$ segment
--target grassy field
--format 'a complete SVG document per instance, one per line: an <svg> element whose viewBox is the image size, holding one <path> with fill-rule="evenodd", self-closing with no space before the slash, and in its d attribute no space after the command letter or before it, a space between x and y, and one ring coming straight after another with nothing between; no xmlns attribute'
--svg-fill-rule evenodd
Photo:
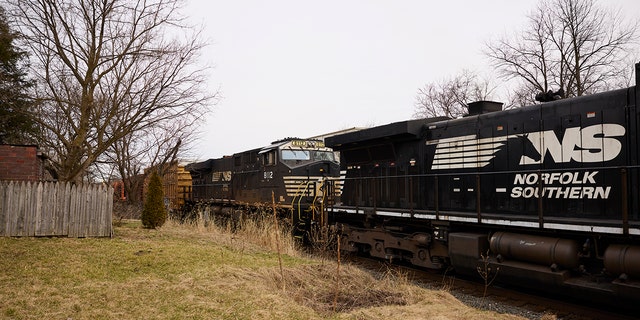
<svg viewBox="0 0 640 320"><path fill-rule="evenodd" d="M21 238L0 238L0 319L381 319L516 319L516 317L472 309L462 304L445 291L427 290L411 285L406 276L392 272L382 272L382 276L376 276L345 264L339 266L333 261L311 258L299 252L288 237L277 237L270 226L246 225L239 234L215 227L187 226L169 222L157 230L143 229L139 221L132 220L116 227L113 239Z"/></svg>

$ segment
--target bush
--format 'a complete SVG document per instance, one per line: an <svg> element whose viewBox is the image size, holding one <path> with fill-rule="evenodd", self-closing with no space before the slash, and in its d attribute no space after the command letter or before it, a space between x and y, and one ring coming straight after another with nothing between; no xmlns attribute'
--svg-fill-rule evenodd
<svg viewBox="0 0 640 320"><path fill-rule="evenodd" d="M158 172L153 172L150 179L143 210L141 216L142 223L145 228L155 229L162 226L165 222L167 218L167 211L164 205L163 197L164 197L161 180L157 173Z"/></svg>

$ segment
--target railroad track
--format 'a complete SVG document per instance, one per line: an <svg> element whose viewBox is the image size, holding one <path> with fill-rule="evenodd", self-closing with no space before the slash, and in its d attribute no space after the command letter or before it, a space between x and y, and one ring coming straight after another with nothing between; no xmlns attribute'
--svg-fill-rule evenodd
<svg viewBox="0 0 640 320"><path fill-rule="evenodd" d="M373 272L378 272L391 268L406 272L412 281L417 285L431 289L443 289L449 292L464 303L474 308L490 310L502 313L513 314L531 319L540 319L547 315L547 319L552 319L575 320L600 319L638 319L640 313L630 310L621 310L608 307L571 301L557 297L549 297L520 289L513 289L501 286L491 285L486 287L486 294L484 283L468 279L429 270L417 269L412 267L393 264L376 259L351 255L345 260Z"/></svg>

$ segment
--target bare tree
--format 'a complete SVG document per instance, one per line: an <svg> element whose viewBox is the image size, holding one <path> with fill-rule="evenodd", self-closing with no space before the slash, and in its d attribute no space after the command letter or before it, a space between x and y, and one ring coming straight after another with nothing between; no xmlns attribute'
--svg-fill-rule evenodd
<svg viewBox="0 0 640 320"><path fill-rule="evenodd" d="M517 80L529 89L521 87L520 93L533 91L546 93L550 91L554 91L566 97L578 96L608 89L626 79L624 70L629 69L629 53L637 38L638 23L625 23L620 10L610 10L597 5L594 0L547 0L539 3L538 7L529 15L529 24L526 30L511 38L505 37L486 46L486 52L503 78ZM534 102L532 95L528 102Z"/></svg>
<svg viewBox="0 0 640 320"><path fill-rule="evenodd" d="M159 175L163 176L165 172L161 171L168 168L170 164L178 161L181 154L186 155L182 149L183 145L188 145L196 138L194 125L198 125L197 121L188 122L181 118L175 121L167 122L128 134L113 145L99 159L99 170L105 171L103 181L115 175L122 178L124 190L129 203L134 203L141 200L145 170L145 168L154 167L160 169Z"/></svg>
<svg viewBox="0 0 640 320"><path fill-rule="evenodd" d="M205 92L206 68L200 68L195 64L204 45L197 30L187 25L179 12L181 0L75 0L71 1L53 0L10 0L13 15L24 36L33 58L31 72L39 84L34 92L39 103L36 118L47 136L41 142L51 155L59 180L80 181L90 167L102 156L153 128L183 119L190 121L200 119L215 95Z"/></svg>
<svg viewBox="0 0 640 320"><path fill-rule="evenodd" d="M512 109L526 106L532 104L532 100L535 96L541 92L541 91L532 86L528 85L524 83L519 83L514 87L509 89L505 92L506 96L505 100L508 102L504 105L504 109Z"/></svg>
<svg viewBox="0 0 640 320"><path fill-rule="evenodd" d="M467 103L482 100L487 100L494 89L488 80L478 80L478 76L474 73L464 69L461 74L449 79L445 79L439 82L426 85L422 88L418 88L413 118L426 118L444 116L451 118L455 118L468 114Z"/></svg>

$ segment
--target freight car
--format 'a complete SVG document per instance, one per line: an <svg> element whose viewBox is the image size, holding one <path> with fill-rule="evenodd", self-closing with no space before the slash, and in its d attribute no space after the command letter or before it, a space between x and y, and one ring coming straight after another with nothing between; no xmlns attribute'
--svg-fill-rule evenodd
<svg viewBox="0 0 640 320"><path fill-rule="evenodd" d="M637 106L640 90L637 85L629 88L502 111L500 103L484 101L469 104L469 115L456 119L439 118L403 121L327 138L326 145L341 152L341 168L347 171L340 202L328 209L330 221L343 233L343 248L385 259L405 261L417 266L435 269L453 268L457 273L479 276L478 270L492 270L498 281L553 292L640 303L640 205L639 139L640 111ZM640 78L640 64L636 64L636 84Z"/></svg>
<svg viewBox="0 0 640 320"><path fill-rule="evenodd" d="M339 166L332 149L326 148L323 141L310 139L288 138L274 142L268 146L237 153L231 156L190 164L185 168L191 173L192 181L191 201L210 204L214 213L227 212L239 207L252 208L263 206L271 207L274 202L279 210L289 214L295 227L302 231L308 230L312 223L326 224L326 216L325 206L336 201L340 191L339 178Z"/></svg>
<svg viewBox="0 0 640 320"><path fill-rule="evenodd" d="M182 209L191 192L191 177L189 172L185 170L185 165L180 163L177 161L172 161L172 162L165 164L153 166L145 169L145 170L142 194L142 201L144 204L151 172L155 171L160 174L163 188L164 200L165 207L171 212L174 212ZM120 195L119 196L121 200L125 200L124 187L121 182L117 186L120 191Z"/></svg>

